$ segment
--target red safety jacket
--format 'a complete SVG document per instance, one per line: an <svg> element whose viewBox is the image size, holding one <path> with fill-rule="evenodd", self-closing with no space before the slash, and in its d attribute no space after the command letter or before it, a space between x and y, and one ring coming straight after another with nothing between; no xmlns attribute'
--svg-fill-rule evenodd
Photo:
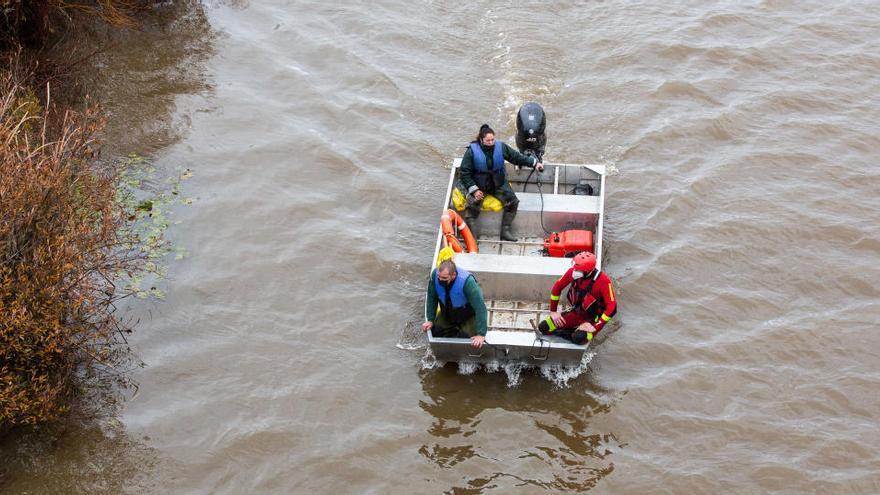
<svg viewBox="0 0 880 495"><path fill-rule="evenodd" d="M598 332L616 313L617 304L611 280L604 272L600 272L592 278L582 278L575 280L572 276L574 266L566 271L564 275L556 281L551 290L550 305L550 311L555 312L562 292L568 285L572 286L568 293L568 300L573 310L583 314L592 322Z"/></svg>

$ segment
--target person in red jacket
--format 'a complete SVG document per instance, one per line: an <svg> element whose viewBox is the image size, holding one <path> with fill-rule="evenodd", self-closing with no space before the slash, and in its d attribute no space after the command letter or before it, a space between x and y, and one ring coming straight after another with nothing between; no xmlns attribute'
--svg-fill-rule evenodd
<svg viewBox="0 0 880 495"><path fill-rule="evenodd" d="M551 290L550 307L550 316L541 322L538 327L542 334L550 334L562 336L580 346L593 339L594 334L599 332L616 313L617 305L610 277L603 272L596 270L596 256L584 250L573 258L572 266L555 283ZM570 285L567 297L571 309L566 312L557 312L561 292Z"/></svg>

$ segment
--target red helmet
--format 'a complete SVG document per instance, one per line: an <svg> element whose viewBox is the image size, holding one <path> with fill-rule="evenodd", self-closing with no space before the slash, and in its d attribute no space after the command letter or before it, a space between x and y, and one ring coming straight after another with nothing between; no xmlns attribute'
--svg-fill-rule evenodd
<svg viewBox="0 0 880 495"><path fill-rule="evenodd" d="M596 265L596 258L594 254L587 251L582 251L573 257L573 266L575 270L588 273L595 269Z"/></svg>

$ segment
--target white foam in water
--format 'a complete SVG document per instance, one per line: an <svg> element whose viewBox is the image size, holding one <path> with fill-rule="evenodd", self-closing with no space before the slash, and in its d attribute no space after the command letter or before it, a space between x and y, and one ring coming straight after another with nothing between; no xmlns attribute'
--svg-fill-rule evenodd
<svg viewBox="0 0 880 495"><path fill-rule="evenodd" d="M479 369L480 365L477 363L460 362L458 366L458 373L461 375L471 375Z"/></svg>
<svg viewBox="0 0 880 495"><path fill-rule="evenodd" d="M430 347L427 347L426 351L421 360L421 368L425 370L433 369L439 366L440 364L439 362L433 354Z"/></svg>
<svg viewBox="0 0 880 495"><path fill-rule="evenodd" d="M508 379L508 387L512 388L517 386L522 382L521 375L523 370L532 367L527 365L519 363L509 363L503 364L497 361L490 362L481 364L477 363L459 363L459 374L469 375L474 373L482 367L488 373L495 373L503 370L507 375Z"/></svg>
<svg viewBox="0 0 880 495"><path fill-rule="evenodd" d="M471 362L458 362L458 375L472 375L482 368L488 373L495 373L503 370L507 376L507 387L516 388L522 381L522 370L536 368L535 366L522 363L501 363L496 361L483 364ZM589 365L596 353L592 352L585 352L581 361L577 366L543 365L538 368L542 377L551 382L558 388L567 388L570 382L588 370ZM423 348L427 349L420 360L421 368L425 370L433 369L445 364L437 360L433 354L430 347L423 344L413 347L404 347L402 341L396 346L402 349L413 350Z"/></svg>
<svg viewBox="0 0 880 495"><path fill-rule="evenodd" d="M522 363L501 363L496 360L488 363L460 362L458 366L458 375L471 375L477 372L482 368L487 373L495 373L503 370L507 376L507 387L512 388L519 386L522 381L522 374L524 370L537 368L535 366ZM558 388L567 388L570 382L588 370L588 366L596 353L586 352L579 366L545 365L538 367L541 376L551 382ZM422 359L422 369L432 369L438 366L438 362L428 347L426 354Z"/></svg>
<svg viewBox="0 0 880 495"><path fill-rule="evenodd" d="M397 348L404 350L417 350L426 347L427 343L410 342L406 342L402 340L395 344Z"/></svg>
<svg viewBox="0 0 880 495"><path fill-rule="evenodd" d="M522 371L528 367L527 365L518 363L510 363L504 366L505 373L507 374L508 380L507 384L508 388L515 388L521 383L522 379Z"/></svg>
<svg viewBox="0 0 880 495"><path fill-rule="evenodd" d="M402 332L396 345L397 348L405 350L418 350L427 346L427 340L424 333L419 326L411 322L406 325Z"/></svg>
<svg viewBox="0 0 880 495"><path fill-rule="evenodd" d="M501 364L497 361L494 361L487 363L484 365L487 373L493 373L498 372L501 368Z"/></svg>
<svg viewBox="0 0 880 495"><path fill-rule="evenodd" d="M569 367L558 365L544 365L540 367L541 375L546 379L554 383L557 388L564 388L568 387L570 381L576 378L587 371L590 362L595 355L593 352L585 352L581 362L577 367Z"/></svg>

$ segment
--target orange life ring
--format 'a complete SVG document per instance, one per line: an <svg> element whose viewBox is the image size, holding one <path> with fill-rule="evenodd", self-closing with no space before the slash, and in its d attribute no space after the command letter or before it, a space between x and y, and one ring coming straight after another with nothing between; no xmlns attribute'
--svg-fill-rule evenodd
<svg viewBox="0 0 880 495"><path fill-rule="evenodd" d="M463 252L462 247L453 230L453 221L464 239L468 253L478 253L477 242L469 228L460 215L452 209L448 209L441 217L441 227L446 243L457 253Z"/></svg>

